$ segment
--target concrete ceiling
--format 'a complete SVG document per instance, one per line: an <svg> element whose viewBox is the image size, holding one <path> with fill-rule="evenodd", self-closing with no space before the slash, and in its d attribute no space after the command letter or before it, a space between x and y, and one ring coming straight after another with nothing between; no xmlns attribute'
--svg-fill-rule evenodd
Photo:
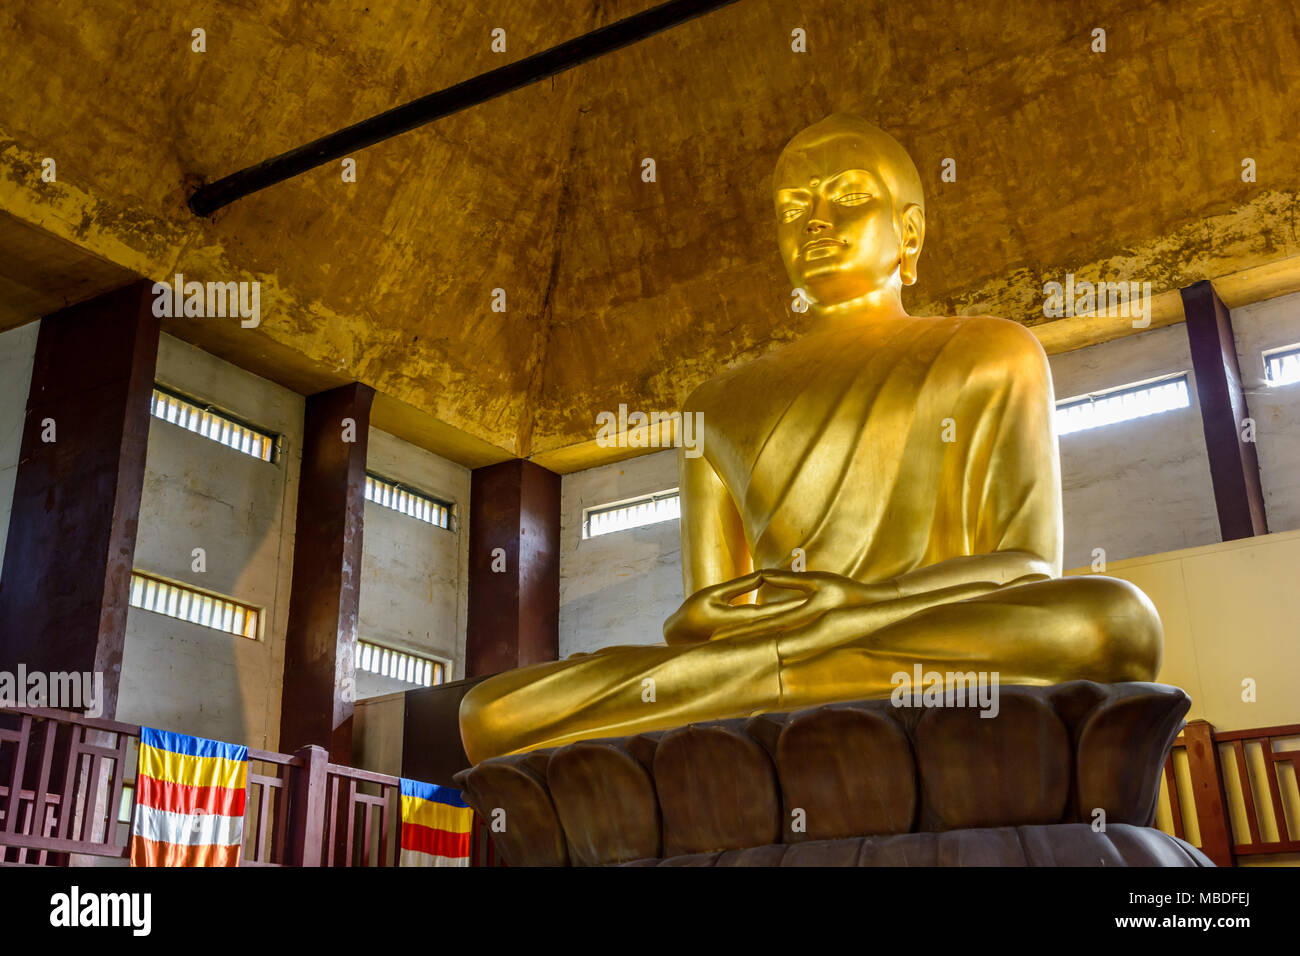
<svg viewBox="0 0 1300 956"><path fill-rule="evenodd" d="M987 312L1030 323L1053 350L1127 332L1127 321L1043 319L1041 285L1066 276L1151 282L1160 299L1155 324L1181 320L1176 289L1212 277L1231 304L1300 287L1293 90L1300 86L1300 19L1288 0L1097 3L1083 16L1077 2L980 3L745 0L630 48L357 154L358 182L344 184L334 163L197 220L183 204L192 188L346 125L654 5L646 0L558 0L527 10L503 0L459 4L86 1L74 8L47 3L0 8L0 183L0 328L136 276L261 281L263 324L248 331L233 320L171 320L167 330L304 393L357 379L377 388L376 424L471 466L521 455L564 471L617 457L592 441L599 410L671 410L702 379L793 338L802 330L775 247L768 183L776 152L795 131L834 110L856 112L891 131L916 158L928 196L929 230L912 311ZM507 54L490 52L490 31L506 29ZM57 183L40 181L42 158L57 160ZM808 53L790 51L793 28L807 31ZM940 162L956 159L957 182L940 182ZM1107 30L1107 52L1091 52L1093 28ZM207 52L190 51L193 28L206 30ZM641 181L644 157L656 159L657 183ZM1241 182L1244 157L1256 160L1257 183ZM508 311L491 311L495 288L506 289Z"/></svg>

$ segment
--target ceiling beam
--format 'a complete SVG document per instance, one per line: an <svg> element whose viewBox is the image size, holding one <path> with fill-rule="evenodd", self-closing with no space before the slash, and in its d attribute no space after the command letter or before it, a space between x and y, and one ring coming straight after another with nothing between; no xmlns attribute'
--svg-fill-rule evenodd
<svg viewBox="0 0 1300 956"><path fill-rule="evenodd" d="M567 41L549 49L394 108L196 189L187 204L197 216L206 216L243 197L390 138L558 74L590 60L635 43L731 3L737 0L672 0Z"/></svg>

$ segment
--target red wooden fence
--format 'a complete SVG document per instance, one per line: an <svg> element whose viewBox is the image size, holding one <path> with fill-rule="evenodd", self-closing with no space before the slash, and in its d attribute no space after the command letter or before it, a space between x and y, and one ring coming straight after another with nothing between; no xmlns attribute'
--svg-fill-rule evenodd
<svg viewBox="0 0 1300 956"><path fill-rule="evenodd" d="M1205 720L1190 721L1175 742L1173 751L1186 750L1191 787L1191 797L1201 841L1200 849L1218 866L1231 866L1241 858L1300 852L1300 820L1289 817L1283 796L1280 769L1289 765L1294 780L1300 783L1300 750L1279 749L1281 739L1300 737L1300 724L1219 733ZM1187 839L1172 751L1165 764L1165 781L1169 796L1174 835ZM1255 792L1262 792L1268 801L1277 839L1266 841L1261 838L1261 820ZM1228 793L1240 794L1245 816L1245 832L1237 833L1229 809ZM1262 773L1253 773L1248 765L1247 748L1257 744L1262 755ZM1233 759L1225 771L1224 753L1230 753Z"/></svg>
<svg viewBox="0 0 1300 956"><path fill-rule="evenodd" d="M80 856L127 858L135 803L123 798L133 794L140 726L45 709L0 709L0 864L67 865ZM394 866L399 859L400 783L397 777L329 763L326 750L310 745L291 755L250 749L242 866ZM475 817L472 865L497 865L489 838Z"/></svg>
<svg viewBox="0 0 1300 956"><path fill-rule="evenodd" d="M134 802L123 797L133 790L140 726L52 710L0 708L0 864L67 865L77 856L127 858ZM398 778L330 763L324 749L312 746L288 755L249 748L248 799L241 864L247 866L394 866L399 854L400 799ZM1190 721L1173 746L1186 752L1201 849L1218 865L1231 865L1241 857L1300 852L1300 821L1288 816L1279 771L1286 765L1300 782L1300 750L1279 749L1279 740L1300 736L1300 724L1220 733L1204 721ZM471 866L500 866L486 823L474 816ZM1165 768L1174 835L1187 839L1172 752ZM1235 833L1225 789L1225 765L1233 794L1241 794L1246 822L1243 833ZM1264 840L1257 795L1268 803L1277 839ZM1263 774L1250 772L1246 751L1256 745L1262 754Z"/></svg>

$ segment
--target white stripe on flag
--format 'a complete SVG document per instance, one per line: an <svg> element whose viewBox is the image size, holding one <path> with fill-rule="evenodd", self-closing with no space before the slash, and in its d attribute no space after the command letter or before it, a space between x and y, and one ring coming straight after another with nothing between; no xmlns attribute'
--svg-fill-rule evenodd
<svg viewBox="0 0 1300 956"><path fill-rule="evenodd" d="M188 846L209 845L237 845L242 843L244 818L206 813L184 814L162 810L137 804L133 834L148 840Z"/></svg>
<svg viewBox="0 0 1300 956"><path fill-rule="evenodd" d="M470 862L468 857L450 857L435 855L407 849L401 849L400 866L405 867L468 867Z"/></svg>

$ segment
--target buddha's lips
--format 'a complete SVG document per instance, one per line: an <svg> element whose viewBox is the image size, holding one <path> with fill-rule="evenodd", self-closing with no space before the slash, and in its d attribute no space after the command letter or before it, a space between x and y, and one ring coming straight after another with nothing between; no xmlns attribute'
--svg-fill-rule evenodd
<svg viewBox="0 0 1300 956"><path fill-rule="evenodd" d="M805 253L819 248L847 246L847 243L843 240L828 238L820 238L808 242L803 245L802 250Z"/></svg>

